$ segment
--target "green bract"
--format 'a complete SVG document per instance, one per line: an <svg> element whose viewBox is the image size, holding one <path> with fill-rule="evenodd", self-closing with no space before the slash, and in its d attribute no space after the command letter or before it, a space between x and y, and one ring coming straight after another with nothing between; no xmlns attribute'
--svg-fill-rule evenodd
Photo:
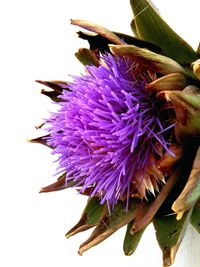
<svg viewBox="0 0 200 267"><path fill-rule="evenodd" d="M145 0L131 0L130 2L134 14L134 18L131 23L133 30L137 37L143 40L148 41L160 47L164 55L168 56L168 57L172 58L184 66L188 66L199 57L188 43L187 43L170 28L168 24L164 21L153 7L151 1Z"/></svg>

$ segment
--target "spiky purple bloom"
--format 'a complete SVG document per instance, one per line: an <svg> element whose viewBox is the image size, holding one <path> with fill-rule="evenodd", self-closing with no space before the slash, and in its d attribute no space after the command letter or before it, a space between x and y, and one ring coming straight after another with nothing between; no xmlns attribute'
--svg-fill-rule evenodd
<svg viewBox="0 0 200 267"><path fill-rule="evenodd" d="M110 205L115 205L118 199L126 198L127 199L134 193L138 192L145 196L146 189L153 190L157 185L157 180L162 180L163 176L156 166L156 160L159 159L164 151L170 152L168 148L168 142L165 137L166 130L172 126L163 123L159 112L156 98L145 91L145 84L148 82L144 75L137 74L137 64L126 58L122 57L115 57L110 54L102 56L103 64L98 67L92 66L87 66L87 74L80 77L74 77L74 82L68 84L70 92L64 90L61 97L63 101L59 103L61 109L57 112L52 114L48 122L50 126L48 130L50 134L48 142L54 149L52 152L59 155L59 167L61 171L66 172L66 182L73 179L81 189L81 192L88 191L90 196L99 195L102 203L106 202Z"/></svg>

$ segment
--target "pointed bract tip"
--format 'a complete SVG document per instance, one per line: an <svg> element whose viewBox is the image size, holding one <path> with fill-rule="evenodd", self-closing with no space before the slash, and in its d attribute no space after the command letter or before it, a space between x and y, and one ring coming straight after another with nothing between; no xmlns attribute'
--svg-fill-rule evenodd
<svg viewBox="0 0 200 267"><path fill-rule="evenodd" d="M29 138L25 140L28 142L31 143L40 143L36 140L39 138Z"/></svg>
<svg viewBox="0 0 200 267"><path fill-rule="evenodd" d="M184 212L178 212L176 218L177 220L181 220L183 216Z"/></svg>
<svg viewBox="0 0 200 267"><path fill-rule="evenodd" d="M43 80L35 80L35 82L42 84L43 84L42 81Z"/></svg>
<svg viewBox="0 0 200 267"><path fill-rule="evenodd" d="M72 25L76 22L74 21L78 21L75 19L70 19L70 22Z"/></svg>
<svg viewBox="0 0 200 267"><path fill-rule="evenodd" d="M37 125L35 127L37 130L42 128L45 124L45 122L42 122Z"/></svg>
<svg viewBox="0 0 200 267"><path fill-rule="evenodd" d="M171 254L171 250L167 248L165 248L163 252L163 267L168 267L172 265L174 260L172 258Z"/></svg>
<svg viewBox="0 0 200 267"><path fill-rule="evenodd" d="M196 61L192 63L193 71L195 75L197 78L198 79L200 80L200 59L196 60Z"/></svg>
<svg viewBox="0 0 200 267"><path fill-rule="evenodd" d="M39 191L39 193L43 193L48 192L43 188L42 187Z"/></svg>
<svg viewBox="0 0 200 267"><path fill-rule="evenodd" d="M72 236L68 233L66 233L65 236L67 239Z"/></svg>
<svg viewBox="0 0 200 267"><path fill-rule="evenodd" d="M83 252L85 252L80 248L79 247L78 254L81 256L83 256Z"/></svg>

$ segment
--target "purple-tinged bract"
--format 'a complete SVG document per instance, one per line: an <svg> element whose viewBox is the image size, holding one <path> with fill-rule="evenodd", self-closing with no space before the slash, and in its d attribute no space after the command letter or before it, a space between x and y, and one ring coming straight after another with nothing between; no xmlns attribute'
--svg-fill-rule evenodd
<svg viewBox="0 0 200 267"><path fill-rule="evenodd" d="M80 77L74 77L74 81L67 85L71 91L64 91L61 97L63 101L59 103L61 109L57 112L53 113L47 121L50 125L48 129L50 136L48 140L49 145L53 146L53 153L59 154L59 167L61 171L66 172L66 183L70 180L77 181L77 186L83 194L86 190L91 197L97 195L101 197L101 203L106 202L113 207L119 199L127 199L136 193L145 198L145 190L158 190L157 181L164 179L163 173L159 170L156 163L165 151L171 152L168 148L168 141L166 137L166 131L172 126L163 121L159 112L158 103L155 96L145 91L145 85L149 79L144 75L138 73L138 64L125 57L115 57L110 54L102 55L102 63L99 67L91 66L86 67L86 74Z"/></svg>

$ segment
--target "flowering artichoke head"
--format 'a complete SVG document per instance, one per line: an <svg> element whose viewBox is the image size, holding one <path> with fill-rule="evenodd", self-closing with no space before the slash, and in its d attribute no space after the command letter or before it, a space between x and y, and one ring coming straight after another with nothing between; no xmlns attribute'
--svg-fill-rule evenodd
<svg viewBox="0 0 200 267"><path fill-rule="evenodd" d="M160 16L150 1L144 0L130 0L134 16L131 23L134 35L130 36L120 33L111 31L96 24L82 20L71 20L72 24L87 30L78 32L79 37L88 41L91 48L80 48L76 56L85 67L85 73L81 76L73 76L73 81L69 82L61 81L37 81L51 89L43 89L42 93L56 102L59 108L46 119L42 127L46 127L47 135L30 140L34 142L44 144L52 149L52 153L58 155L59 171L60 175L55 183L42 188L40 192L50 192L73 187L89 198L79 222L65 235L68 237L90 228L95 227L90 237L79 247L79 254L100 243L123 226L127 226L123 247L125 255L130 255L135 251L144 231L150 223L154 224L157 240L163 252L163 258L164 266L169 266L173 263L176 253L189 223L199 232L200 212L200 152L199 148L200 126L200 109L199 54L170 28Z"/></svg>

